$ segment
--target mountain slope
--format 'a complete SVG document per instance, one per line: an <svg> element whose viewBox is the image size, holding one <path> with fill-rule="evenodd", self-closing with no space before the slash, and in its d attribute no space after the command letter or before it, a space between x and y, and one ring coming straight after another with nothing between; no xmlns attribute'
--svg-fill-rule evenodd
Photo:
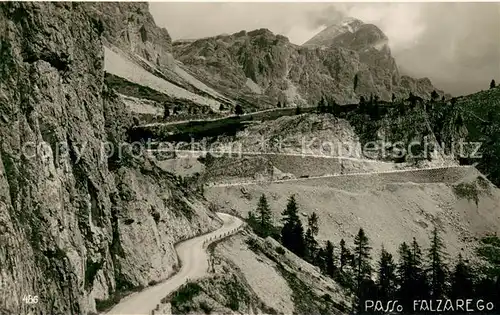
<svg viewBox="0 0 500 315"><path fill-rule="evenodd" d="M104 2L84 4L86 11L97 21L98 27L102 30L105 49L105 71L134 83L154 89L165 97L168 103L173 103L177 99L194 103L201 107L212 107L211 111L218 111L221 103L229 105L232 101L207 86L182 69L172 55L171 38L166 29L158 27L149 11L148 4L139 2L129 3L114 3ZM155 105L163 110L163 104L159 103ZM130 96L138 96L131 94L126 94Z"/></svg>
<svg viewBox="0 0 500 315"><path fill-rule="evenodd" d="M495 185L500 186L500 120L499 112L500 108L500 87L496 87L469 95L456 98L453 102L457 108L460 108L463 114L463 124L467 127L468 133L466 141L475 145L480 145L478 152L481 157L462 161L469 164L478 163L478 167Z"/></svg>
<svg viewBox="0 0 500 315"><path fill-rule="evenodd" d="M446 168L448 169L412 171L399 173L356 175L314 179L303 179L295 181L220 187L214 186L206 190L207 198L220 207L237 211L243 216L249 211L254 210L261 194L266 194L273 214L273 221L278 224L289 197L294 194L299 206L299 213L303 214L303 224L307 224L307 216L315 212L319 215L320 232L318 238L322 240L331 240L338 244L341 238L352 239L360 228L365 229L374 249L378 249L383 245L391 252L396 253L399 243L411 241L415 236L420 244L429 244L428 234L437 225L443 233L443 238L448 251L453 257L461 253L465 256L473 258L475 254L473 250L476 244L475 239L489 233L500 233L500 214L498 207L500 196L498 189L472 168Z"/></svg>

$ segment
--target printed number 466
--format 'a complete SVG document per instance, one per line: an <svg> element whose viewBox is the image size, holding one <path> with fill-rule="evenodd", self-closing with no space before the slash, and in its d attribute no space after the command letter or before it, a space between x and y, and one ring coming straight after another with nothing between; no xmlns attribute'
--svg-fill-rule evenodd
<svg viewBox="0 0 500 315"><path fill-rule="evenodd" d="M25 295L22 300L24 303L29 304L34 304L38 303L38 299L39 300L37 295L34 296L30 295Z"/></svg>

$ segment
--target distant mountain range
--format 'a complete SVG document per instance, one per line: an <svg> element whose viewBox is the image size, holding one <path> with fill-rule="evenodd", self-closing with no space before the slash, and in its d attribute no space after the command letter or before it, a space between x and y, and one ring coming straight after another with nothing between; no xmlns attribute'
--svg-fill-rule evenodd
<svg viewBox="0 0 500 315"><path fill-rule="evenodd" d="M241 103L248 108L258 109L275 107L279 102L289 106L303 106L314 105L324 96L335 99L339 104L357 103L361 96L377 95L381 100L391 101L393 94L397 98L407 98L410 92L423 98L429 98L432 91L437 90L428 78L417 79L401 74L388 46L389 39L377 26L352 18L330 25L301 46L293 44L284 36L272 33L267 28L199 39L171 41L168 31L156 26L146 4L136 3L121 3L116 10L117 4L100 3L92 10L104 24L104 35L111 46L115 46L134 58L138 56L148 61L164 73L171 73L174 68L179 68L230 100L231 104ZM177 75L166 75L168 80L190 89Z"/></svg>

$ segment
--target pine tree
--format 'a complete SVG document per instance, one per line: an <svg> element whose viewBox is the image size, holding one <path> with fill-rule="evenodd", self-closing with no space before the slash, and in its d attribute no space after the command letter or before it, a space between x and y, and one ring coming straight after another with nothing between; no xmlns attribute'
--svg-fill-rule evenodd
<svg viewBox="0 0 500 315"><path fill-rule="evenodd" d="M220 104L219 109L219 111L221 111L225 110L225 108L223 104Z"/></svg>
<svg viewBox="0 0 500 315"><path fill-rule="evenodd" d="M318 220L318 216L314 211L308 218L308 227L311 229L312 233L313 236L317 236L319 232Z"/></svg>
<svg viewBox="0 0 500 315"><path fill-rule="evenodd" d="M283 107L282 106L280 101L278 101L277 106L279 108Z"/></svg>
<svg viewBox="0 0 500 315"><path fill-rule="evenodd" d="M351 256L349 249L346 247L345 240L343 239L341 239L340 244L340 266L340 271L343 272L345 267L348 265L350 256Z"/></svg>
<svg viewBox="0 0 500 315"><path fill-rule="evenodd" d="M326 274L326 258L325 249L321 246L319 246L318 252L316 258L316 267L317 265L320 269L322 273Z"/></svg>
<svg viewBox="0 0 500 315"><path fill-rule="evenodd" d="M414 238L412 243L409 245L405 242L400 245L399 250L399 262L397 268L397 278L398 286L397 297L405 309L413 308L413 300L422 299L427 299L428 295L428 287L426 284L426 276L422 266L422 253L420 247L415 238Z"/></svg>
<svg viewBox="0 0 500 315"><path fill-rule="evenodd" d="M411 286L413 289L413 294L414 298L425 299L428 297L428 293L429 289L425 272L423 264L422 252L420 246L414 236L410 250L411 256Z"/></svg>
<svg viewBox="0 0 500 315"><path fill-rule="evenodd" d="M395 291L397 280L396 273L396 266L393 259L393 256L382 247L381 252L380 259L378 263L378 275L377 279L378 295L378 299L385 301L392 300L395 298Z"/></svg>
<svg viewBox="0 0 500 315"><path fill-rule="evenodd" d="M362 228L361 227L354 240L354 258L355 278L357 289L358 302L362 296L360 295L363 290L361 286L364 281L371 279L371 273L372 271L370 261L370 252L371 248L369 245L369 240Z"/></svg>
<svg viewBox="0 0 500 315"><path fill-rule="evenodd" d="M293 235L293 229L299 219L298 214L298 208L295 199L294 195L289 197L289 199L286 208L282 213L283 219L283 226L281 232L281 237L283 245L288 249L292 250L294 243L293 245L294 240Z"/></svg>
<svg viewBox="0 0 500 315"><path fill-rule="evenodd" d="M446 290L446 282L447 268L444 259L445 259L444 246L443 242L438 232L437 227L435 227L431 235L431 245L429 250L428 257L429 264L428 269L429 281L431 297L434 299L440 299L445 294Z"/></svg>
<svg viewBox="0 0 500 315"><path fill-rule="evenodd" d="M305 240L305 252L306 250L305 256L306 260L314 264L314 261L317 256L318 252L318 243L315 238L319 231L318 222L318 217L316 213L313 213L308 219L308 228L306 232L304 242Z"/></svg>
<svg viewBox="0 0 500 315"><path fill-rule="evenodd" d="M331 277L333 277L336 269L334 257L334 247L331 241L327 240L324 251L325 259L325 270L327 275Z"/></svg>
<svg viewBox="0 0 500 315"><path fill-rule="evenodd" d="M412 260L412 256L410 248L406 242L403 242L399 247L399 261L397 270L399 287L398 294L398 299L401 300L403 307L407 309L407 308L411 306L413 296L412 289L413 291L412 282L413 277Z"/></svg>
<svg viewBox="0 0 500 315"><path fill-rule="evenodd" d="M358 74L355 74L354 79L354 91L356 91L358 84L358 79L359 81L358 76Z"/></svg>
<svg viewBox="0 0 500 315"><path fill-rule="evenodd" d="M283 226L281 232L281 236L282 242L285 247L293 252L298 255L302 257L304 253L304 242L303 227L298 215L298 207L294 195L289 198L286 208L282 213L283 217Z"/></svg>
<svg viewBox="0 0 500 315"><path fill-rule="evenodd" d="M257 209L259 228L259 232L260 236L265 237L269 236L271 233L272 228L271 215L271 211L265 195L263 193L259 199Z"/></svg>
<svg viewBox="0 0 500 315"><path fill-rule="evenodd" d="M304 237L304 229L302 224L299 219L297 224L294 226L293 230L293 234L295 241L294 246L294 250L293 252L298 256L302 258L304 258L305 257L306 249Z"/></svg>
<svg viewBox="0 0 500 315"><path fill-rule="evenodd" d="M311 263L316 265L315 260L317 256L318 252L318 245L310 228L309 227L306 231L304 238L305 248L305 260Z"/></svg>
<svg viewBox="0 0 500 315"><path fill-rule="evenodd" d="M453 272L451 276L451 286L450 299L466 299L472 297L474 292L474 288L473 286L474 282L473 278L473 274L470 268L464 261L461 254L459 254L458 261Z"/></svg>
<svg viewBox="0 0 500 315"><path fill-rule="evenodd" d="M494 79L492 79L492 81L490 83L490 89L492 89L496 87L496 83Z"/></svg>

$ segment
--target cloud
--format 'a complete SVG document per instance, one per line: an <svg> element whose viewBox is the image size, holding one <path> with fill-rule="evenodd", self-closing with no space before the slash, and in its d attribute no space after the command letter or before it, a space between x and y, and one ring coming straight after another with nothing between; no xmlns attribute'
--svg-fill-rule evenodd
<svg viewBox="0 0 500 315"><path fill-rule="evenodd" d="M150 8L157 24L167 28L174 39L187 38L197 38L260 28L267 28L276 33L287 36L293 44L302 44L332 22L338 21L347 16L351 16L376 25L388 36L391 50L402 71L417 77L429 77L436 86L454 94L470 93L487 87L492 77L500 82L500 4L496 3L323 3L179 3L155 2L150 4Z"/></svg>

